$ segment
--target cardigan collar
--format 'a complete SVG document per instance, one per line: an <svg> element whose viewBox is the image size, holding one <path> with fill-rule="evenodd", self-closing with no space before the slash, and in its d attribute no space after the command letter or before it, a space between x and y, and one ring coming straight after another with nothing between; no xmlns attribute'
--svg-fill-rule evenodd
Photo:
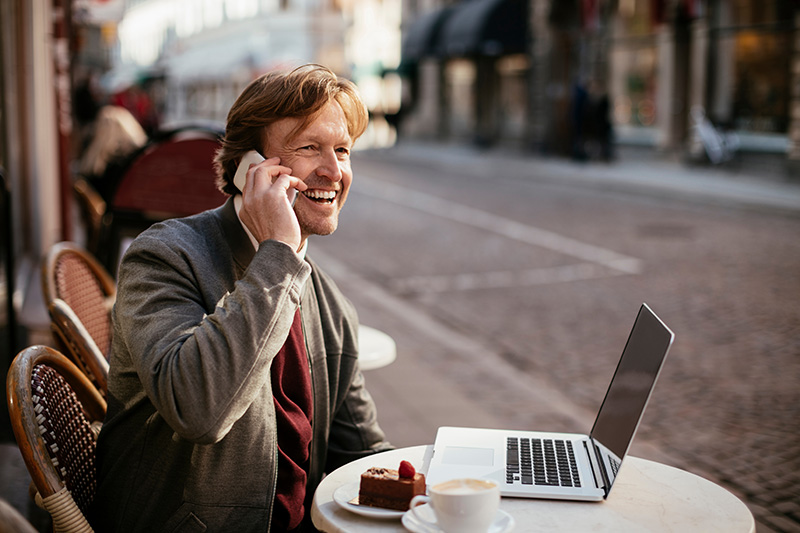
<svg viewBox="0 0 800 533"><path fill-rule="evenodd" d="M246 269L255 254L255 250L245 230L236 213L233 197L229 197L225 203L217 209L223 232L226 236L236 264L241 268L242 272Z"/></svg>

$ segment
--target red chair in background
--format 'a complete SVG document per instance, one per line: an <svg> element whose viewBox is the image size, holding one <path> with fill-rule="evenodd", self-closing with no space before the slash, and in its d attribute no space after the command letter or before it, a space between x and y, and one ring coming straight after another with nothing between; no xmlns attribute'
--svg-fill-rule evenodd
<svg viewBox="0 0 800 533"><path fill-rule="evenodd" d="M215 187L216 176L213 166L213 158L220 146L219 133L210 129L190 128L164 134L154 139L135 156L120 177L108 206L109 222L105 262L109 271L115 276L117 264L126 245L125 240L132 238L155 222L170 218L186 216L220 206L227 198Z"/></svg>

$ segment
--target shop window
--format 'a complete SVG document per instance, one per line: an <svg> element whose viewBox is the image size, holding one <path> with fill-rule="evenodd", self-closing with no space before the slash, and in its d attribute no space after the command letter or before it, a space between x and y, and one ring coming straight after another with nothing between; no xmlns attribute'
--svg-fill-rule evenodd
<svg viewBox="0 0 800 533"><path fill-rule="evenodd" d="M718 4L713 18L711 67L709 108L711 117L715 122L743 131L759 133L785 134L788 130L790 94L790 54L786 53L793 48L788 13L789 1L738 0L734 2Z"/></svg>
<svg viewBox="0 0 800 533"><path fill-rule="evenodd" d="M612 116L615 124L625 126L639 126L650 127L654 126L656 121L657 51L655 45L641 45L637 47L618 47L612 53L612 62L610 92L612 100Z"/></svg>
<svg viewBox="0 0 800 533"><path fill-rule="evenodd" d="M736 38L735 81L733 89L732 112L736 128L751 131L785 133L788 125L789 83L789 67L785 51L790 49L790 40L788 35L759 35L752 32L741 32Z"/></svg>
<svg viewBox="0 0 800 533"><path fill-rule="evenodd" d="M620 0L610 56L610 75L608 89L611 101L611 113L614 124L624 127L655 127L657 115L656 100L658 65L658 56L655 36L659 26L663 21L665 2L657 0Z"/></svg>
<svg viewBox="0 0 800 533"><path fill-rule="evenodd" d="M527 57L523 54L501 57L497 63L497 71L499 78L499 106L501 137L512 139L521 139L525 131L525 126L527 122L527 74L529 66Z"/></svg>
<svg viewBox="0 0 800 533"><path fill-rule="evenodd" d="M473 134L475 127L474 101L475 97L474 90L476 75L475 63L465 59L454 59L447 62L446 70L446 100L449 106L449 132L456 138L463 138Z"/></svg>

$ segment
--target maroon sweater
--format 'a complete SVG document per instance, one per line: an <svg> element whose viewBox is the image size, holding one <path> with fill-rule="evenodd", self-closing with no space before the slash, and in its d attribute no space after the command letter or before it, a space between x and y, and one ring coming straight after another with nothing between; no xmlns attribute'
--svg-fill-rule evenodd
<svg viewBox="0 0 800 533"><path fill-rule="evenodd" d="M304 505L312 430L311 424L313 407L310 373L299 310L298 309L286 342L273 361L271 369L271 379L276 415L278 442L278 470L277 487L271 528L275 531L288 531L300 525L305 513Z"/></svg>

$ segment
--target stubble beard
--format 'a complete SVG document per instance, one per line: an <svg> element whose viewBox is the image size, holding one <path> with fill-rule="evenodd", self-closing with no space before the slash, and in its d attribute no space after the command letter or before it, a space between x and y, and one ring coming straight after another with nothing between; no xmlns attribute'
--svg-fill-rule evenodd
<svg viewBox="0 0 800 533"><path fill-rule="evenodd" d="M301 212L298 215L298 221L301 230L301 234L307 237L313 235L325 236L334 233L338 227L339 209L334 214L323 219L311 220L303 220L307 217L303 217Z"/></svg>

